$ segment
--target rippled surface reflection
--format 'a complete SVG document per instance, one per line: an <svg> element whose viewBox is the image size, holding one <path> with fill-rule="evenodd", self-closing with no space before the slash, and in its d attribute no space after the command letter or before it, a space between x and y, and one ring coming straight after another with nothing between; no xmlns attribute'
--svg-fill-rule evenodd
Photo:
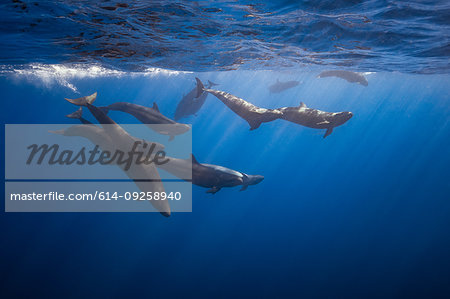
<svg viewBox="0 0 450 299"><path fill-rule="evenodd" d="M432 73L448 73L450 48L450 1L332 1L328 0L314 1L277 1L276 5L269 1L97 1L29 1L13 0L0 3L0 31L2 42L0 46L0 63L6 65L26 64L31 62L52 63L100 63L105 66L128 71L140 71L149 67L156 67L179 70L202 71L240 69L274 69L315 65L332 65L339 68L350 68L363 71L390 71Z"/></svg>

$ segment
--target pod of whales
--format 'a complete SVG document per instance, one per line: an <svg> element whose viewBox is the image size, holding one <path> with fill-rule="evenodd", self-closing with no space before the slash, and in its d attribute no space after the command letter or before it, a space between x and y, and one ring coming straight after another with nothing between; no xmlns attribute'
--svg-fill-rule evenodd
<svg viewBox="0 0 450 299"><path fill-rule="evenodd" d="M203 91L211 93L214 95L232 110L247 121L250 125L250 130L253 130L259 127L262 122L268 122L277 119L282 119L301 125L312 128L327 130L324 136L324 138L330 135L334 128L343 124L351 118L353 114L350 112L336 112L338 113L327 112L315 109L307 108L305 104L301 103L298 107L285 107L274 109L270 109L260 108L242 99L225 92L204 88L202 82L196 77L197 82L198 94Z"/></svg>
<svg viewBox="0 0 450 299"><path fill-rule="evenodd" d="M188 94L186 94L178 104L175 111L174 118L175 121L178 121L179 119L187 117L191 115L195 115L200 110L204 103L207 97L208 93L204 92L197 98L197 87L191 90ZM210 88L214 86L218 85L208 80L207 88Z"/></svg>
<svg viewBox="0 0 450 299"><path fill-rule="evenodd" d="M210 88L216 84L210 82L206 88L200 79L196 78L196 87L181 100L177 107L175 114L175 120L194 114L199 111L209 93L216 97L235 113L248 122L251 130L255 130L263 123L280 119L311 128L326 130L324 138L330 135L335 127L343 125L353 116L352 112L327 112L316 109L309 108L302 102L296 107L282 107L274 109L261 108L229 93ZM61 132L55 132L68 136L82 136L103 148L108 149L122 148L122 144L129 144L139 140L130 135L107 115L110 110L121 111L132 115L144 124L169 124L174 125L173 131L160 131L161 134L169 135L171 141L175 135L182 134L191 128L187 125L178 123L161 114L156 104L151 108L125 102L119 102L103 107L97 107L93 105L98 93L94 94L76 99L65 99L70 102L81 107L66 117L80 120L83 125L74 126ZM242 186L240 190L245 190L251 185L259 184L265 177L258 175L250 175L221 166L209 164L199 163L192 154L191 159L182 159L167 157L171 162L156 166L179 178L208 189L207 193L214 194L225 187ZM142 191L156 191L163 192L164 188L157 169L155 165L144 165L134 167L128 171L123 169ZM327 71L320 73L319 78L332 76L342 78L350 82L355 82L367 86L368 82L362 74L346 71ZM295 81L282 82L278 81L269 87L270 93L278 93L298 85L301 82ZM170 207L167 201L151 202L164 216L170 216ZM101 128L82 117L83 106L88 109L102 126ZM151 178L151 181L136 180L137 177Z"/></svg>
<svg viewBox="0 0 450 299"><path fill-rule="evenodd" d="M270 93L280 93L288 89L298 86L301 82L297 81L284 81L286 82L279 81L279 79L277 79L277 81L273 84L268 87Z"/></svg>
<svg viewBox="0 0 450 299"><path fill-rule="evenodd" d="M368 82L366 78L365 78L363 74L349 71L341 70L328 70L330 71L325 71L321 72L318 76L318 78L332 77L336 77L341 78L351 83L358 83L364 86L368 86Z"/></svg>
<svg viewBox="0 0 450 299"><path fill-rule="evenodd" d="M258 107L240 98L228 93L221 91L210 89L205 88L199 78L196 78L197 84L197 96L200 96L203 92L207 92L212 94L215 96L234 112L242 118L247 121L250 126L250 130L254 130L258 128L262 123L266 122L270 122L277 119L281 117L281 112L275 109L267 109Z"/></svg>
<svg viewBox="0 0 450 299"><path fill-rule="evenodd" d="M170 163L166 163L156 166L166 171L181 179L192 178L192 183L201 187L210 188L207 192L214 194L224 187L242 186L241 191L246 190L248 186L257 184L265 178L260 175L250 175L227 168L219 165L203 164L198 162L192 154L191 158L186 160L171 157L167 157ZM87 138L96 144L105 149L111 150L118 146L113 144L113 139L107 134L104 129L91 124L90 126L82 125L71 127L62 134L69 136L81 136ZM110 124L115 123L106 115L101 115L104 111L92 105L88 104L93 110L99 123L106 122ZM81 122L85 123L82 119L82 112L81 108L67 117L78 118ZM140 140L129 135L129 137L134 141ZM158 144L159 148L163 147Z"/></svg>
<svg viewBox="0 0 450 299"><path fill-rule="evenodd" d="M325 112L320 110L308 108L302 101L298 107L288 107L278 108L278 110L282 112L282 119L298 124L308 127L318 129L326 129L326 134L325 132L324 138L328 136L332 133L334 127L340 126L349 120L353 115L351 112L338 112L334 113L330 112Z"/></svg>
<svg viewBox="0 0 450 299"><path fill-rule="evenodd" d="M105 113L105 109L101 107L97 107L92 104L95 99L94 95L75 99L65 99L76 105L81 106L78 110L66 116L73 119L77 119L83 124L70 127L62 131L54 132L66 136L81 136L100 146L104 150L113 151L117 149L125 150L129 149L130 144L140 140L130 135L119 125L115 122ZM259 184L264 178L262 175L250 175L221 166L217 165L199 163L192 154L190 159L180 159L171 157L167 157L169 162L157 166L181 179L191 181L194 185L209 188L206 192L214 194L225 187L229 187L242 186L240 191L246 190L251 185ZM133 164L131 168L127 170L122 168L129 178L133 180L140 190L144 192L164 192L164 188L158 172L155 165ZM170 206L168 201L151 201L155 208L163 215L167 217L171 215ZM86 106L102 127L95 125L82 117L82 106ZM163 149L162 145L157 144L157 149ZM141 180L142 177L150 178L151 180Z"/></svg>
<svg viewBox="0 0 450 299"><path fill-rule="evenodd" d="M103 110L93 105L94 98L83 97L75 100L65 99L75 105L87 107L92 114L101 125L101 128L92 124L87 124L71 127L61 132L65 136L81 136L87 138L104 149L112 151L118 149L124 151L129 151L131 147L138 139L128 134L124 129L105 114ZM164 192L165 190L158 172L154 164L148 164L148 165L133 163L129 169L124 169L122 165L119 165L129 178L132 179L139 189L144 192ZM169 217L171 213L169 202L166 200L150 201L153 206L164 216ZM81 114L78 109L75 116L81 118ZM141 179L146 177L146 181ZM74 117L71 113L70 117Z"/></svg>

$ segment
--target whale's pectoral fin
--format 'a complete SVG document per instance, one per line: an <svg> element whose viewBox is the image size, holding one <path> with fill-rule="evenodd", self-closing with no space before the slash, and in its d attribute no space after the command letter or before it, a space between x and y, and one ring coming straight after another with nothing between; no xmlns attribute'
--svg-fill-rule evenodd
<svg viewBox="0 0 450 299"><path fill-rule="evenodd" d="M243 185L243 187L238 191L245 191L248 187L248 185Z"/></svg>
<svg viewBox="0 0 450 299"><path fill-rule="evenodd" d="M327 129L325 134L324 134L323 138L325 138L330 135L333 131L333 128L332 127Z"/></svg>
<svg viewBox="0 0 450 299"><path fill-rule="evenodd" d="M175 138L173 137L175 136L171 135L170 134L169 141L171 141Z"/></svg>
<svg viewBox="0 0 450 299"><path fill-rule="evenodd" d="M161 215L163 215L165 217L170 217L171 213L170 212L160 211Z"/></svg>
<svg viewBox="0 0 450 299"><path fill-rule="evenodd" d="M207 193L214 194L218 192L218 190L219 192L221 188L216 186L213 187L205 192Z"/></svg>
<svg viewBox="0 0 450 299"><path fill-rule="evenodd" d="M260 127L260 126L262 122L260 121L252 120L248 120L248 122L250 126L250 131L254 130Z"/></svg>

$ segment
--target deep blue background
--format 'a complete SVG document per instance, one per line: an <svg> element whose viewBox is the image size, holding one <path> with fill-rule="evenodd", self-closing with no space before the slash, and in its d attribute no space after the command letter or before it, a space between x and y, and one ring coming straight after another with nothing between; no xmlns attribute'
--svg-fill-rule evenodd
<svg viewBox="0 0 450 299"><path fill-rule="evenodd" d="M0 213L1 294L81 297L91 295L113 297L144 296L199 296L206 297L255 296L358 297L445 297L450 295L450 187L449 180L450 158L450 79L448 75L407 75L396 73L377 73L368 75L369 87L348 83L338 78L316 79L317 72L282 73L257 71L251 72L225 72L171 75L75 78L69 80L83 96L98 90L97 105L104 105L120 100L151 106L155 100L163 113L171 117L181 96L194 87L194 75L219 83L218 89L228 91L262 107L296 106L301 100L311 107L329 111L352 111L355 115L348 123L335 129L332 135L323 140L324 131L306 128L280 120L265 124L255 131L249 131L248 124L211 95L197 117L185 120L193 125L193 151L200 162L218 164L251 174L263 174L266 180L241 192L236 188L224 189L214 195L204 193L206 189L193 186L193 213L174 213L169 219L155 213ZM63 116L75 109L62 98L80 96L54 81L31 77L7 75L0 78L0 115L3 123L72 123ZM277 95L268 94L267 86L277 79L304 81L298 87ZM118 113L111 113L116 121L129 123L135 120Z"/></svg>

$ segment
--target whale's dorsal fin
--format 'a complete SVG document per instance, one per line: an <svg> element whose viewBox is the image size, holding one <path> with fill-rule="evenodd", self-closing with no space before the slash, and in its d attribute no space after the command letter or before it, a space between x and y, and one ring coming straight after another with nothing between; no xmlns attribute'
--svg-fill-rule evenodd
<svg viewBox="0 0 450 299"><path fill-rule="evenodd" d="M196 159L192 153L191 155L191 159L193 164L200 164Z"/></svg>
<svg viewBox="0 0 450 299"><path fill-rule="evenodd" d="M153 104L153 107L152 108L157 111L160 112L159 109L158 105L157 105L155 101Z"/></svg>
<svg viewBox="0 0 450 299"><path fill-rule="evenodd" d="M306 104L304 102L300 102L299 107L302 108L307 108Z"/></svg>
<svg viewBox="0 0 450 299"><path fill-rule="evenodd" d="M221 187L215 186L210 189L205 192L207 193L214 194L218 192L219 190L220 192Z"/></svg>

